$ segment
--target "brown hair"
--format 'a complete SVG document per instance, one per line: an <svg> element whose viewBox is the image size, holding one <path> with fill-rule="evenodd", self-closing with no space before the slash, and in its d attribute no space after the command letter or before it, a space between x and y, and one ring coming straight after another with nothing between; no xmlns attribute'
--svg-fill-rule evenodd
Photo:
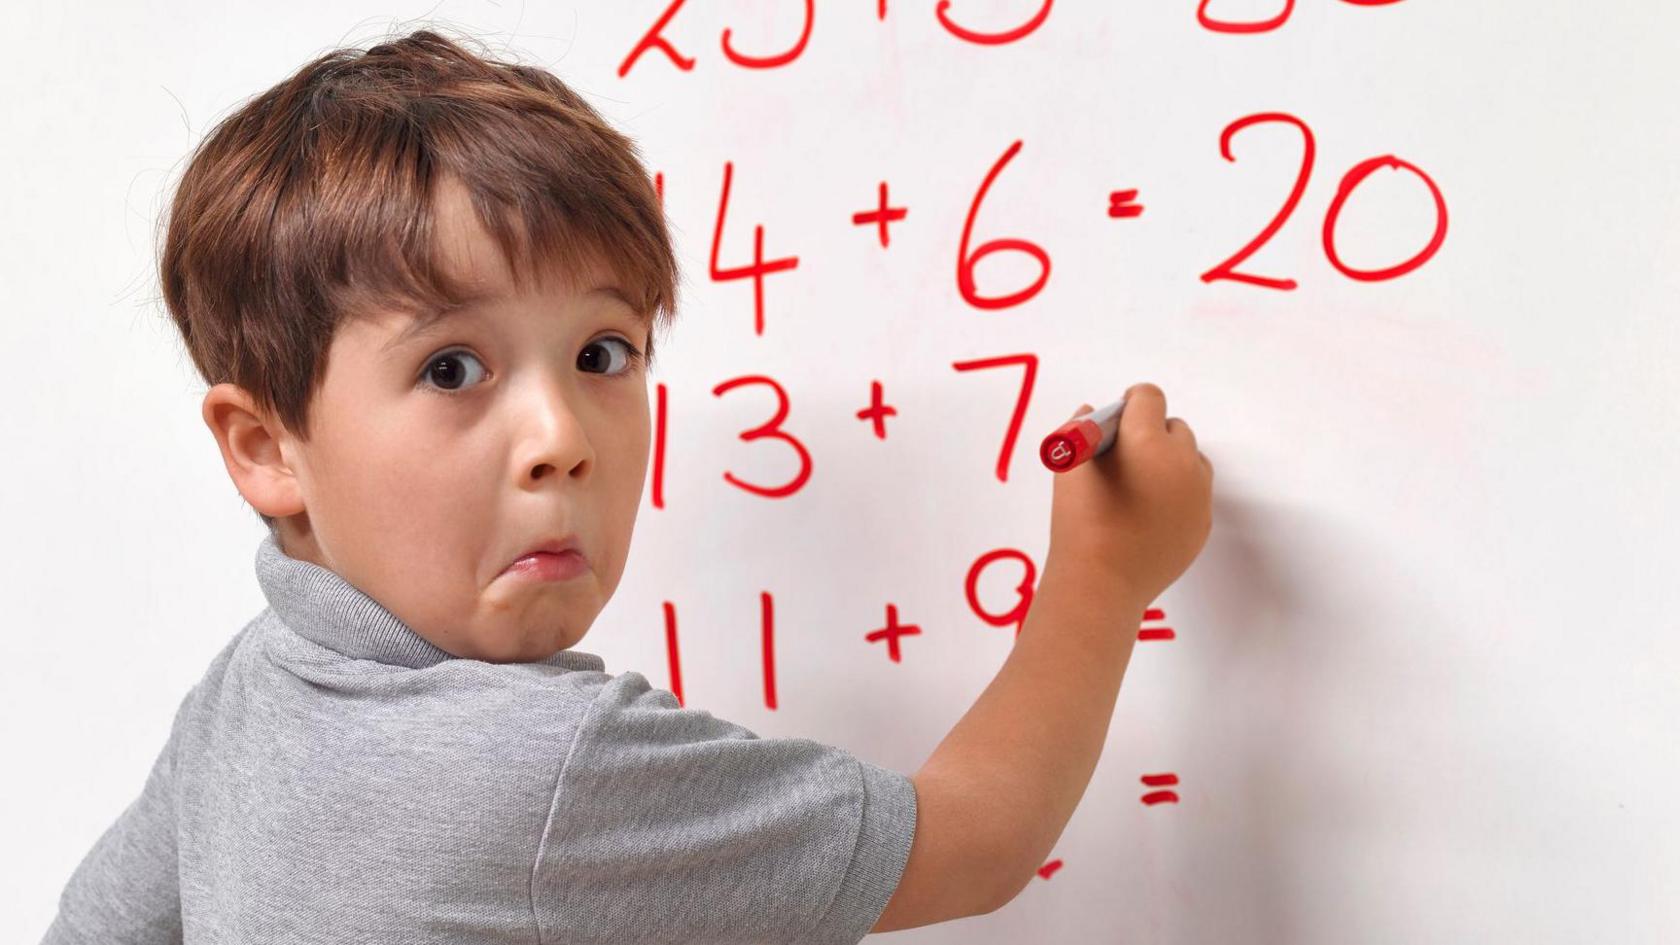
<svg viewBox="0 0 1680 945"><path fill-rule="evenodd" d="M339 48L319 57L218 123L193 153L172 200L159 265L164 302L200 375L210 384L233 382L304 442L309 440L308 407L325 373L327 351L339 322L375 308L397 308L428 317L467 298L466 289L449 278L433 243L435 186L441 176L457 177L471 195L474 212L508 259L517 286L558 271L582 272L590 261L603 261L651 325L646 356L654 357L652 330L674 318L679 271L659 196L633 145L562 81L544 69L494 60L426 28L367 48Z"/></svg>

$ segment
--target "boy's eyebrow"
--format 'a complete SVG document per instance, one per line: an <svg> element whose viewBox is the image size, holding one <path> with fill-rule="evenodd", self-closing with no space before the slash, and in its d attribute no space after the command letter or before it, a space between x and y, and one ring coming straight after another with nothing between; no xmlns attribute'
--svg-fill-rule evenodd
<svg viewBox="0 0 1680 945"><path fill-rule="evenodd" d="M415 337L426 333L442 324L464 315L470 309L486 301L492 301L500 296L487 292L467 296L459 304L430 310L417 314L408 326L385 343L380 349L382 354L388 353ZM638 323L646 323L649 319L646 313L640 311L618 286L609 284L593 287L585 295L604 293L622 302L634 311Z"/></svg>

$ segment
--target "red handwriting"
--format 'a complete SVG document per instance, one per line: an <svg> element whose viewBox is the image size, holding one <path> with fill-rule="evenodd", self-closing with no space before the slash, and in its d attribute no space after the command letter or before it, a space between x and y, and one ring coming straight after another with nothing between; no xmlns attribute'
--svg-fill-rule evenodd
<svg viewBox="0 0 1680 945"><path fill-rule="evenodd" d="M785 442L799 456L800 468L791 480L779 485L765 486L744 481L725 469L722 475L725 480L742 489L769 498L784 498L795 493L809 481L814 465L812 454L799 437L782 428L790 413L790 402L785 388L773 378L765 375L733 377L714 386L712 392L716 398L745 385L768 386L776 395L776 411L761 425L741 432L737 437L745 443L767 437ZM1015 366L1022 367L1022 377L1004 434L994 472L999 481L1007 482L1010 462L1030 402L1038 365L1037 354L1025 353L952 363L955 370L966 371ZM652 480L652 503L655 508L665 508L664 483L666 470L669 408L667 386L661 382L655 385L655 411L650 475ZM859 419L871 421L876 439L886 439L884 418L897 415L897 409L883 403L881 382L875 379L871 384L871 404L854 415Z"/></svg>
<svg viewBox="0 0 1680 945"><path fill-rule="evenodd" d="M668 670L670 677L670 688L680 705L684 705L683 687L678 640L675 607L671 601L664 601L662 607L663 611Z"/></svg>
<svg viewBox="0 0 1680 945"><path fill-rule="evenodd" d="M1141 641L1162 640L1171 640L1175 638L1175 631L1169 627L1158 627L1156 628L1141 628L1137 639ZM1148 608L1143 615L1143 621L1160 620L1166 618L1163 610L1152 608Z"/></svg>
<svg viewBox="0 0 1680 945"><path fill-rule="evenodd" d="M697 59L683 56L663 34L686 0L672 0L652 26L642 35L621 62L617 70L618 78L625 78L646 51L657 49L682 71L692 71ZM1017 28L995 33L978 32L961 26L948 15L953 0L940 0L934 11L938 21L945 30L959 39L976 44L997 46L1017 41L1036 31L1047 20L1053 0L1045 0L1037 13ZM737 51L731 44L732 29L727 27L722 30L720 42L725 58L742 68L769 69L788 65L796 60L806 49L814 28L814 0L804 0L803 25L799 39L785 52L764 56L752 56ZM877 20L884 21L887 14L887 0L877 0Z"/></svg>
<svg viewBox="0 0 1680 945"><path fill-rule="evenodd" d="M901 662L901 653L899 643L900 637L920 635L922 631L918 625L910 624L899 624L896 604L886 604L887 618L886 626L865 634L865 641L872 643L885 639L887 642L889 658L896 663Z"/></svg>
<svg viewBox="0 0 1680 945"><path fill-rule="evenodd" d="M765 57L751 57L736 52L730 45L731 29L725 28L722 33L721 44L726 57L738 65L751 68L772 68L790 63L802 53L811 35L814 15L814 0L805 0L804 26L800 37L794 46L784 53Z"/></svg>
<svg viewBox="0 0 1680 945"><path fill-rule="evenodd" d="M641 38L621 63L617 71L619 77L624 78L644 52L651 48L656 48L665 53L667 57L683 71L692 70L696 61L692 58L685 58L662 36L662 31L683 5L686 0L673 0L653 25Z"/></svg>
<svg viewBox="0 0 1680 945"><path fill-rule="evenodd" d="M965 595L970 609L983 621L992 626L1013 626L1015 636L1019 635L1033 600L1037 568L1031 558L1023 552L1012 548L1000 548L983 554L971 565L965 580ZM992 562L1007 558L1019 561L1023 568L1023 576L1015 588L1017 599L1017 605L1006 613L998 614L983 610L978 597L978 582L981 574Z"/></svg>
<svg viewBox="0 0 1680 945"><path fill-rule="evenodd" d="M1293 12L1294 0L1285 0L1282 10L1274 17L1260 21L1237 22L1214 19L1206 13L1211 0L1201 0L1197 13L1198 22L1205 28L1216 32L1233 33L1256 33L1270 31L1282 25Z"/></svg>
<svg viewBox="0 0 1680 945"><path fill-rule="evenodd" d="M729 269L721 269L718 262L719 250L726 218L732 177L732 162L725 162L724 179L711 247L710 262L710 277L717 282L749 277L753 279L755 303L755 334L763 335L764 325L763 277L769 273L794 269L798 264L798 256L766 261L763 257L763 225L756 225L754 231L754 253L752 265Z"/></svg>
<svg viewBox="0 0 1680 945"><path fill-rule="evenodd" d="M882 401L882 383L878 380L871 380L871 399L869 408L858 411L856 415L858 419L872 421L873 431L877 439L884 440L886 436L884 421L887 416L897 416L896 408L884 405Z"/></svg>
<svg viewBox="0 0 1680 945"><path fill-rule="evenodd" d="M1115 218L1134 218L1140 215L1144 209L1142 205L1134 203L1136 197L1138 193L1137 189L1124 190L1111 192L1109 198L1108 216Z"/></svg>
<svg viewBox="0 0 1680 945"><path fill-rule="evenodd" d="M774 603L772 595L767 592L761 592L761 645L764 700L766 708L774 710L778 707L774 653ZM668 669L670 677L670 689L681 706L685 705L675 604L666 600L662 606L663 611Z"/></svg>
<svg viewBox="0 0 1680 945"><path fill-rule="evenodd" d="M761 610L761 643L763 683L766 709L777 709L776 682L774 655L774 609L772 596L767 592L760 592Z"/></svg>
<svg viewBox="0 0 1680 945"><path fill-rule="evenodd" d="M655 402L655 424L653 438L653 455L650 468L651 484L651 503L655 509L664 509L664 480L668 406L667 401L667 386L663 381L656 384Z"/></svg>
<svg viewBox="0 0 1680 945"><path fill-rule="evenodd" d="M956 22L948 13L953 5L952 0L940 0L934 11L939 24L955 38L979 45L1004 45L1025 38L1045 23L1051 11L1052 0L1046 0L1034 16L1016 28L996 33L986 33L969 29ZM672 0L651 27L642 35L620 63L616 73L623 79L646 51L657 49L682 71L692 71L696 58L684 57L662 34L686 0ZM743 68L767 69L788 65L803 53L812 35L814 24L814 0L805 0L804 24L799 39L785 52L766 56L752 56L735 51L730 42L732 30L725 26L719 40L726 59ZM1255 34L1273 31L1285 24L1293 13L1296 0L1284 0L1278 13L1268 18L1248 21L1234 21L1217 18L1207 11L1213 0L1199 0L1196 16L1200 25L1210 31L1228 34ZM1348 5L1371 7L1393 5L1401 0L1340 0ZM877 0L877 20L884 21L887 14L887 0Z"/></svg>
<svg viewBox="0 0 1680 945"><path fill-rule="evenodd" d="M1179 802L1179 796L1176 792L1169 790L1159 790L1146 793L1140 798L1142 803L1150 806L1166 802L1175 803ZM1141 781L1147 786L1177 785L1180 781L1175 773L1164 773L1152 775L1143 775Z"/></svg>
<svg viewBox="0 0 1680 945"><path fill-rule="evenodd" d="M712 388L714 396L720 396L737 387L748 384L763 384L775 391L779 405L774 416L760 426L739 434L739 439L748 442L767 436L788 443L800 457L801 469L794 478L781 486L764 487L745 482L726 470L723 474L725 480L743 489L768 498L783 498L797 492L810 478L813 463L810 453L799 439L781 430L780 425L788 416L789 405L785 389L772 378L760 375L733 378Z"/></svg>
<svg viewBox="0 0 1680 945"><path fill-rule="evenodd" d="M1343 178L1325 216L1322 239L1325 252L1332 265L1347 276L1364 281L1378 281L1397 277L1417 269L1436 253L1446 237L1448 216L1444 197L1431 177L1418 167L1392 155L1383 155L1360 163L1351 169ZM1341 259L1335 247L1335 226L1346 200L1367 176L1382 167L1410 170L1426 184L1434 200L1437 219L1432 237L1424 248L1403 262L1386 268L1366 270L1349 267ZM1236 133L1254 124L1266 122L1287 123L1297 128L1303 136L1303 157L1294 185L1280 210L1259 234L1230 258L1202 274L1201 281L1231 280L1279 290L1294 290L1298 284L1291 278L1276 278L1237 272L1234 267L1257 251L1278 232L1295 208L1305 190L1312 169L1315 147L1313 133L1303 121L1286 113L1268 112L1245 116L1227 125L1220 137L1220 154L1228 161L1234 161L1229 143Z"/></svg>
<svg viewBox="0 0 1680 945"><path fill-rule="evenodd" d="M1440 249L1446 235L1448 219L1447 209L1443 196L1433 180L1418 167L1391 155L1386 155L1369 159L1355 166L1345 175L1327 212L1323 226L1322 241L1327 257L1337 269L1350 277L1364 281L1377 281L1398 277L1421 266ZM1404 168L1418 176L1429 188L1435 205L1437 221L1432 237L1425 247L1412 257L1391 267L1374 270L1362 270L1349 267L1340 259L1334 244L1335 226L1343 205L1354 189L1370 174L1381 167Z"/></svg>
<svg viewBox="0 0 1680 945"><path fill-rule="evenodd" d="M896 208L888 206L888 184L883 180L879 185L877 210L854 213L851 221L856 225L877 224L880 245L885 249L889 244L888 224L905 218L908 212L907 208L900 207Z"/></svg>
<svg viewBox="0 0 1680 945"><path fill-rule="evenodd" d="M1216 32L1236 34L1252 34L1272 31L1283 25L1291 16L1294 6L1294 0L1284 0L1283 6L1280 12L1274 16L1266 19L1253 21L1231 21L1216 19L1207 13L1211 0L1201 0L1197 10L1197 20L1204 28ZM1398 0L1342 0L1342 2L1359 6L1386 6L1400 1Z"/></svg>
<svg viewBox="0 0 1680 945"><path fill-rule="evenodd" d="M971 253L968 248L973 226L981 201L1003 167L1020 151L1023 142L1018 139L1004 153L989 171L971 203L962 232L957 261L957 283L962 296L969 304L982 309L996 309L1017 305L1030 299L1043 288L1050 274L1051 262L1047 253L1034 243L1021 239L997 239L982 244ZM1007 250L1024 251L1035 257L1043 269L1037 281L1021 291L1001 297L981 297L976 290L972 271L979 260L992 253Z"/></svg>
<svg viewBox="0 0 1680 945"><path fill-rule="evenodd" d="M1296 287L1295 280L1257 276L1235 272L1234 267L1245 260L1269 240L1282 226L1304 193L1311 170L1315 149L1313 135L1305 123L1293 116L1281 113L1260 113L1247 116L1228 125L1221 134L1220 151L1225 160L1235 162L1229 147L1232 136L1246 127L1261 122L1285 122L1293 125L1301 131L1304 139L1302 163L1293 187L1280 210L1266 227L1253 239L1227 260L1202 274L1201 279L1205 282L1226 279L1277 289L1290 290Z"/></svg>
<svg viewBox="0 0 1680 945"><path fill-rule="evenodd" d="M1351 279L1372 282L1396 278L1422 267L1443 245L1448 229L1448 210L1444 196L1433 178L1421 168L1390 153L1368 159L1347 170L1326 210L1322 228L1324 253L1333 267ZM1392 266L1356 269L1344 261L1337 244L1337 223L1349 197L1372 173L1383 168L1408 171L1426 185L1436 208L1436 227L1426 245L1412 256ZM1053 269L1051 255L1035 242L1021 238L996 238L973 245L976 221L984 199L1006 165L1021 151L1023 142L1017 138L992 165L972 198L957 242L956 285L961 298L976 309L995 310L1022 304L1036 296L1046 285ZM1311 128L1301 118L1282 112L1260 112L1232 120L1220 133L1219 150L1223 159L1234 164L1233 141L1240 132L1259 124L1283 124L1294 128L1302 138L1301 158L1294 180L1283 202L1265 226L1234 253L1200 275L1201 282L1231 281L1277 290L1295 290L1299 283L1292 277L1264 275L1239 268L1277 236L1300 205L1314 169L1317 141ZM765 226L754 224L752 262L731 268L721 265L720 257L733 183L733 162L726 160L710 247L709 274L714 283L750 279L753 286L755 335L764 335L766 322L765 276L797 269L801 258L797 254L767 260L764 255ZM1002 295L982 295L977 288L974 269L990 254L1008 251L1026 253L1039 264L1040 274L1030 285ZM908 207L891 205L885 180L877 184L877 208L850 214L853 226L874 225L882 248L890 247L889 224L907 219ZM1116 218L1135 218L1144 211L1137 201L1138 188L1110 191L1107 214ZM655 184L663 206L664 174L655 174ZM1007 456L1000 458L1000 479L1006 479Z"/></svg>
<svg viewBox="0 0 1680 945"><path fill-rule="evenodd" d="M1442 249L1450 221L1446 200L1435 180L1420 167L1391 153L1354 163L1342 177L1322 216L1321 242L1327 261L1341 275L1362 282L1380 282L1415 272ZM978 226L981 210L994 185L1023 189L1055 176L1056 170L1024 161L1007 183L1002 174L1023 151L1024 140L1016 138L989 165L970 198L959 234L947 232L942 239L956 238L956 291L963 303L981 313L1023 306L1046 289L1052 270L1052 255L1040 242L1018 236L984 238L983 234L1020 232L994 207L985 227ZM1382 170L1405 171L1422 183L1435 205L1435 228L1419 250L1395 264L1369 267L1349 265L1338 242L1338 227L1347 204L1366 180ZM1222 129L1217 142L1222 159L1235 165L1233 144L1240 133L1257 125L1286 125L1301 137L1300 159L1288 191L1267 223L1235 252L1200 275L1202 283L1229 281L1276 290L1296 290L1295 277L1257 272L1252 258L1283 233L1301 206L1316 166L1316 138L1304 120L1282 111L1262 111L1237 118ZM963 577L963 594L967 606L984 627L1009 627L1018 639L1032 610L1040 567L1025 550L997 546L976 556ZM710 388L714 399L745 386L768 386L776 401L768 419L737 434L739 441L778 440L798 458L798 469L781 484L747 482L724 468L720 475L731 486L766 499L788 499L809 484L814 470L813 454L798 431L809 428L789 421L792 406L786 388L770 375L755 374L728 378ZM720 263L733 183L733 161L725 161L710 246L709 276L716 283L750 279L753 290L755 336L766 334L766 276L797 270L801 256L765 258L765 223L751 222L751 260L729 268ZM1018 367L1021 371L995 458L994 473L999 482L1008 484L1011 459L1032 402L1039 356L1028 351L950 362L957 373ZM777 53L747 54L736 48L732 28L722 28L719 41L725 61L742 68L770 71L798 60L814 37L814 0L803 0L803 24L797 39ZM851 227L870 227L883 250L890 248L893 225L908 220L908 200L892 201L887 180L873 176L877 193L842 206L869 206L849 214ZM1022 40L1046 24L1053 2L1044 0L1031 19L1003 32L980 32L958 23L953 13L961 4L940 0L932 11L943 29L963 42L994 46ZM659 51L681 71L691 71L697 63L666 36L685 0L672 0L619 66L622 79L648 51ZM975 271L988 256L1020 252L1037 263L1037 277L1001 293L981 294ZM884 644L885 657L902 665L911 638L925 634L922 626L905 620L896 602L885 602L883 623L858 629L864 645ZM774 595L759 591L762 698L767 709L778 709ZM654 508L664 509L670 410L668 388L662 382L656 386L651 498ZM1213 0L1200 0L1195 14L1204 28L1220 33L1259 34L1282 28L1295 11L1295 0L1282 0L1274 15L1251 21L1221 20L1208 12ZM868 403L853 413L878 443L887 439L887 420L900 412L885 400L883 379L870 377ZM675 603L662 602L670 685L680 705L684 698ZM1180 802L1176 772L1143 774L1140 803L1149 807ZM1135 219L1144 212L1137 187L1107 190L1107 215L1113 219ZM1010 592L1001 609L988 609L980 599L980 582L992 567L1001 567ZM1163 609L1145 609L1138 641L1172 641L1177 636ZM1063 860L1053 859L1040 866L1037 874L1046 880L1063 868ZM1355 6L1386 6L1399 0L1341 0ZM659 172L652 179L663 209L666 178ZM877 0L878 19L886 19L887 0ZM912 242L926 224L919 212L919 225L904 242ZM1000 397L990 424L1004 416ZM849 433L862 440L863 428ZM788 221L777 221L779 235Z"/></svg>
<svg viewBox="0 0 1680 945"><path fill-rule="evenodd" d="M1047 880L1051 878L1053 874L1059 871L1064 864L1062 860L1058 858L1049 861L1039 867L1036 872L1039 877Z"/></svg>
<svg viewBox="0 0 1680 945"><path fill-rule="evenodd" d="M1028 353L953 363L953 369L964 371L1020 365L1024 368L1021 385L1017 394L1016 403L1003 440L996 467L996 475L999 481L1007 482L1009 462L1030 399L1037 370L1038 360L1037 355Z"/></svg>
<svg viewBox="0 0 1680 945"><path fill-rule="evenodd" d="M985 45L1000 45L1018 40L1030 34L1045 22L1050 12L1053 0L1045 0L1038 13L1031 19L1019 27L1005 32L989 34L977 32L965 29L950 19L946 12L952 5L952 0L940 0L935 9L936 16L943 27L959 38L973 43Z"/></svg>

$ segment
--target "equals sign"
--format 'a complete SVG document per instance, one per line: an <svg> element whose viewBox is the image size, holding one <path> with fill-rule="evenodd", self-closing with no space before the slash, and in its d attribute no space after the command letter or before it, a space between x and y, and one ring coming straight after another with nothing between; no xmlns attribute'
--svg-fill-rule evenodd
<svg viewBox="0 0 1680 945"><path fill-rule="evenodd" d="M1126 189L1110 192L1109 199L1108 215L1113 218L1134 218L1140 216L1144 209L1143 205L1135 203L1138 193L1138 189Z"/></svg>
<svg viewBox="0 0 1680 945"><path fill-rule="evenodd" d="M1175 638L1174 630L1169 627L1141 628L1138 637L1139 641L1158 640L1170 640ZM1165 619L1164 610L1151 608L1146 610L1142 618L1146 621Z"/></svg>
<svg viewBox="0 0 1680 945"><path fill-rule="evenodd" d="M1140 800L1143 804L1152 806L1159 803L1166 802L1178 803L1179 797L1176 792L1169 790L1157 790L1144 794ZM1147 786L1158 787L1178 784L1178 777L1172 773L1163 774L1143 775L1140 780Z"/></svg>

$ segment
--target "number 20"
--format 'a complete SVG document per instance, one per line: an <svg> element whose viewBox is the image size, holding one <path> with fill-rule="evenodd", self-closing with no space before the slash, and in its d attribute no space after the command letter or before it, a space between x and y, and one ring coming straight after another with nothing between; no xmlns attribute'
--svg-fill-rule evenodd
<svg viewBox="0 0 1680 945"><path fill-rule="evenodd" d="M1378 281L1395 278L1418 268L1436 253L1446 236L1448 214L1444 199L1435 182L1420 168L1392 155L1383 155L1358 163L1345 174L1327 211L1322 230L1322 240L1325 252L1332 265L1348 277L1363 281ZM1436 226L1430 242L1415 255L1393 266L1371 270L1350 267L1342 261L1335 247L1335 226L1346 200L1365 178L1380 167L1403 168L1414 173L1428 186L1435 204ZM1314 139L1310 128L1298 118L1281 112L1251 114L1235 121L1224 129L1220 139L1220 151L1225 160L1235 162L1230 147L1231 137L1248 126L1264 122L1280 122L1294 125L1303 135L1303 152L1301 166L1293 186L1281 209L1261 232L1229 258L1201 275L1201 281L1208 283L1222 279L1282 290L1293 290L1298 286L1294 279L1283 279L1237 272L1234 268L1259 250L1283 225L1294 210L1304 192L1311 172L1315 151Z"/></svg>

